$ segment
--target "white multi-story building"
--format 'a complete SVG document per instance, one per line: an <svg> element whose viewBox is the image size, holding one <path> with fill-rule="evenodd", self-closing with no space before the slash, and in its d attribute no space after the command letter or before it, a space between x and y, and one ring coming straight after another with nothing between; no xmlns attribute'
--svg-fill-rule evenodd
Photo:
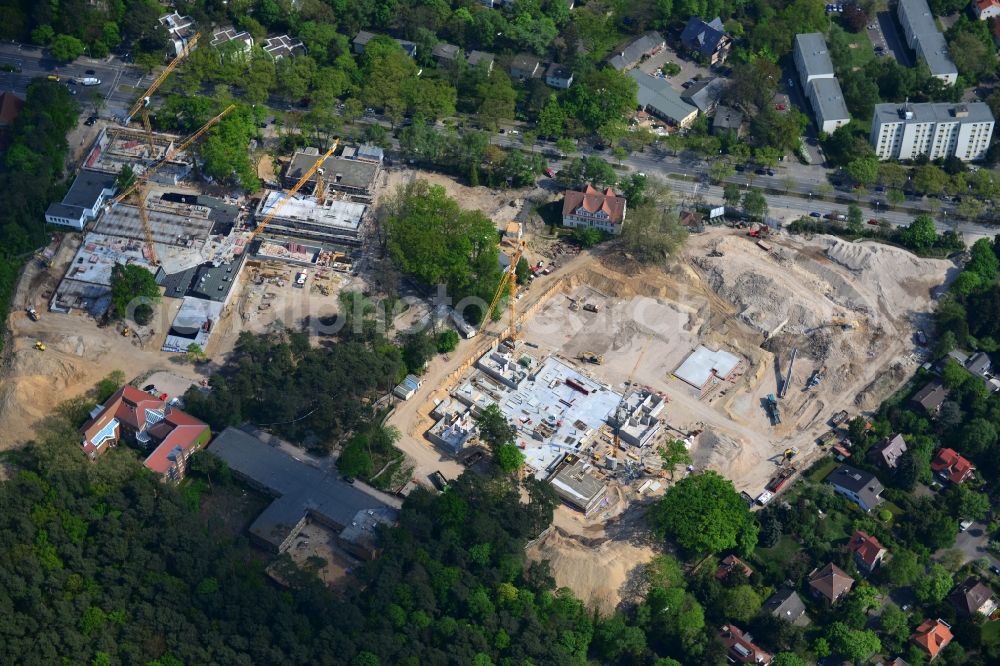
<svg viewBox="0 0 1000 666"><path fill-rule="evenodd" d="M829 134L851 121L839 83L835 77L832 61L829 55L824 37L821 33L803 33L796 35L793 57L800 78L800 82L813 110L817 127L821 131Z"/></svg>
<svg viewBox="0 0 1000 666"><path fill-rule="evenodd" d="M948 51L946 40L939 30L926 0L898 0L897 15L904 32L907 43L928 66L932 75L950 85L956 82L958 73Z"/></svg>
<svg viewBox="0 0 1000 666"><path fill-rule="evenodd" d="M994 128L994 118L987 104L978 102L966 104L938 103L904 104L879 104L875 107L870 140L880 160L911 159L925 154L929 159L946 158L952 156L964 161L975 161L985 157Z"/></svg>

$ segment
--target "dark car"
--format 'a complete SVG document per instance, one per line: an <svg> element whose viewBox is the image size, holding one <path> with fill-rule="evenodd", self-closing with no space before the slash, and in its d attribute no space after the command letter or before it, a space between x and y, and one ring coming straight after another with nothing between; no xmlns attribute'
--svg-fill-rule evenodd
<svg viewBox="0 0 1000 666"><path fill-rule="evenodd" d="M758 175L768 175L768 173L766 169L762 168L759 168L755 169L754 173Z"/></svg>
<svg viewBox="0 0 1000 666"><path fill-rule="evenodd" d="M145 392L155 391L156 388L154 384L150 384L145 386L142 390Z"/></svg>
<svg viewBox="0 0 1000 666"><path fill-rule="evenodd" d="M347 476L343 476L343 481L349 484L353 485L355 482L355 478Z"/></svg>
<svg viewBox="0 0 1000 666"><path fill-rule="evenodd" d="M746 166L742 164L738 164L734 167L736 172L743 172L746 170Z"/></svg>
<svg viewBox="0 0 1000 666"><path fill-rule="evenodd" d="M479 451L476 451L471 454L465 458L464 462L465 466L472 466L479 462L484 456L483 452Z"/></svg>
<svg viewBox="0 0 1000 666"><path fill-rule="evenodd" d="M766 171L767 175L772 177L775 176L775 171L772 169L767 169Z"/></svg>
<svg viewBox="0 0 1000 666"><path fill-rule="evenodd" d="M995 574L996 575L1000 575L1000 567L999 567L995 565L990 567L991 572Z"/></svg>
<svg viewBox="0 0 1000 666"><path fill-rule="evenodd" d="M809 214L809 216L814 218L818 218L822 217L821 213L814 211Z"/></svg>
<svg viewBox="0 0 1000 666"><path fill-rule="evenodd" d="M87 126L92 126L96 124L97 118L96 116L90 116L85 120L84 124Z"/></svg>
<svg viewBox="0 0 1000 666"><path fill-rule="evenodd" d="M88 75L94 75L96 74L95 70L89 69L84 72Z"/></svg>

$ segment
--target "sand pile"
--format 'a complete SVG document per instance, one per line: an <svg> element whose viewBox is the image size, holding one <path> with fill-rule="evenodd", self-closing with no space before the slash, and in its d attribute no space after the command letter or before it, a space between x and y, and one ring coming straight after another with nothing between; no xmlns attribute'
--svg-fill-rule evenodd
<svg viewBox="0 0 1000 666"><path fill-rule="evenodd" d="M569 536L559 528L553 528L544 538L527 549L528 558L533 561L548 560L557 586L570 588L584 603L608 615L623 601L633 579L640 574L645 563L652 559L656 553L652 548L634 545L626 542L610 540L596 541L588 539L586 543Z"/></svg>
<svg viewBox="0 0 1000 666"><path fill-rule="evenodd" d="M725 434L707 429L700 435L692 453L693 465L698 469L713 469L732 479L738 479L758 464L766 456L758 448L745 446L743 442Z"/></svg>

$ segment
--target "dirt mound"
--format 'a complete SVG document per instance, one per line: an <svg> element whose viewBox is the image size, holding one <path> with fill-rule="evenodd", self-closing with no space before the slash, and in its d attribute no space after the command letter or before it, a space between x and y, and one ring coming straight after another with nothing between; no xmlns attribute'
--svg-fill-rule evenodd
<svg viewBox="0 0 1000 666"><path fill-rule="evenodd" d="M903 381L907 372L903 364L898 362L893 364L875 379L861 390L856 396L854 402L861 410L875 410L893 389Z"/></svg>
<svg viewBox="0 0 1000 666"><path fill-rule="evenodd" d="M692 455L693 464L699 469L713 469L732 479L738 479L761 462L765 454L757 448L747 446L740 440L707 428L699 437Z"/></svg>
<svg viewBox="0 0 1000 666"><path fill-rule="evenodd" d="M623 541L586 539L586 543L570 536L558 528L553 528L547 535L527 549L528 558L533 561L548 560L554 577L558 586L570 588L585 604L606 614L611 614L621 602L628 600L630 586L641 572L644 564L654 557L655 552L651 547L637 546Z"/></svg>

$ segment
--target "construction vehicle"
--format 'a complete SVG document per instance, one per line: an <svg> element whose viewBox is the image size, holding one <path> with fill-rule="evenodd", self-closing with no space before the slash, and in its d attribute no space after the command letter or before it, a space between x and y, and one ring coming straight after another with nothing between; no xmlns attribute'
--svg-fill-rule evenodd
<svg viewBox="0 0 1000 666"><path fill-rule="evenodd" d="M778 397L780 398L784 398L791 380L791 376L797 352L797 348L793 348L790 358L786 374L779 390Z"/></svg>
<svg viewBox="0 0 1000 666"><path fill-rule="evenodd" d="M580 306L578 302L574 299L571 299L569 307L570 310L575 312L580 310Z"/></svg>
<svg viewBox="0 0 1000 666"><path fill-rule="evenodd" d="M835 317L830 320L830 326L838 326L843 329L848 330L858 328L858 322L854 320L842 317Z"/></svg>
<svg viewBox="0 0 1000 666"><path fill-rule="evenodd" d="M37 322L40 318L37 310L33 307L28 307L24 309L28 316L33 322Z"/></svg>
<svg viewBox="0 0 1000 666"><path fill-rule="evenodd" d="M812 389L819 385L825 376L826 366L823 366L814 370L807 381L805 389Z"/></svg>
<svg viewBox="0 0 1000 666"><path fill-rule="evenodd" d="M765 224L752 224L748 230L747 235L754 238L767 238L770 233L770 228Z"/></svg>
<svg viewBox="0 0 1000 666"><path fill-rule="evenodd" d="M150 149L150 155L154 154L155 148L148 112L148 108L152 96L180 63L186 58L193 49L200 37L200 33L196 33L179 53L164 69L145 92L139 97L126 116L123 124L127 126L136 114L141 112L142 122Z"/></svg>
<svg viewBox="0 0 1000 666"><path fill-rule="evenodd" d="M771 491L765 490L757 496L756 501L760 506L764 506L770 502L773 499L774 495Z"/></svg>
<svg viewBox="0 0 1000 666"><path fill-rule="evenodd" d="M843 423L847 420L848 416L848 412L845 410L841 410L832 417L830 422L832 426L836 427Z"/></svg>
<svg viewBox="0 0 1000 666"><path fill-rule="evenodd" d="M235 105L230 105L209 121L174 149L165 154L162 159L155 163L147 169L128 187L108 204L113 208L135 192L138 196L137 206L146 241L148 259L151 265L156 266L160 264L155 248L152 231L145 205L148 189L148 183L154 174L176 155L184 151L229 113L235 109Z"/></svg>
<svg viewBox="0 0 1000 666"><path fill-rule="evenodd" d="M40 351L45 351L46 348L43 342L39 341L35 341L34 348Z"/></svg>
<svg viewBox="0 0 1000 666"><path fill-rule="evenodd" d="M784 451L783 458L785 461L793 459L799 452L798 447L790 447Z"/></svg>
<svg viewBox="0 0 1000 666"><path fill-rule="evenodd" d="M324 155L320 156L314 164L308 169L292 187L286 191L283 197L273 204L270 210L261 221L259 221L247 240L248 244L256 238L267 226L273 219L284 205L305 185L322 166L327 159L332 156L339 144L340 139L336 138L330 148Z"/></svg>
<svg viewBox="0 0 1000 666"><path fill-rule="evenodd" d="M578 359L597 365L603 364L604 360L604 356L593 352L583 351L578 354Z"/></svg>
<svg viewBox="0 0 1000 666"><path fill-rule="evenodd" d="M121 335L123 336L121 337L128 337L131 335L131 331L129 327L125 326L122 331Z"/></svg>
<svg viewBox="0 0 1000 666"><path fill-rule="evenodd" d="M583 304L583 310L588 312L595 313L599 311L596 305L589 303Z"/></svg>
<svg viewBox="0 0 1000 666"><path fill-rule="evenodd" d="M774 394L772 393L766 397L766 409L773 425L781 424L780 411L777 400Z"/></svg>
<svg viewBox="0 0 1000 666"><path fill-rule="evenodd" d="M501 333L501 339L508 338L512 343L516 338L516 294L517 288L516 267L522 256L525 248L525 242L521 241L518 245L507 268L503 273L493 298L485 314L486 317L491 317L504 293L508 293L508 305L510 321L508 334Z"/></svg>
<svg viewBox="0 0 1000 666"><path fill-rule="evenodd" d="M766 484L766 489L772 493L777 493L787 484L796 471L795 467L791 465L786 465Z"/></svg>

